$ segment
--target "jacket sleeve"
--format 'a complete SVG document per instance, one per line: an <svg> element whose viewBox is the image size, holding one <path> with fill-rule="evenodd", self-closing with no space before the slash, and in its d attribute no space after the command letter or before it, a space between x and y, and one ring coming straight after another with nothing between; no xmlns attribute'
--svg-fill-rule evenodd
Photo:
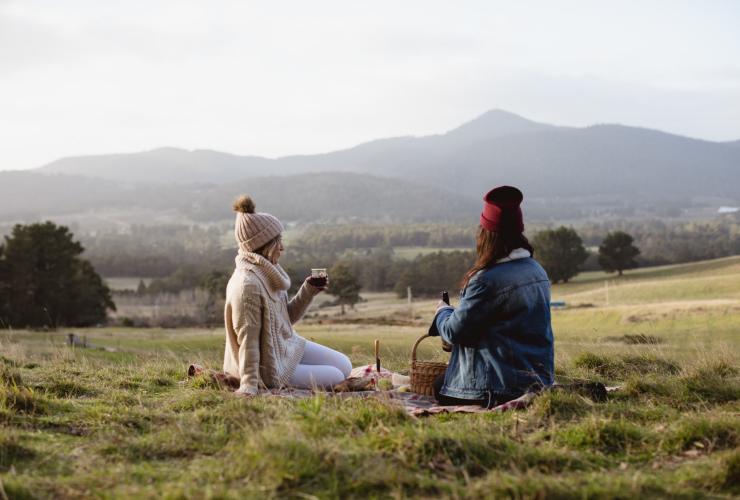
<svg viewBox="0 0 740 500"><path fill-rule="evenodd" d="M297 323L304 315L314 297L318 294L320 290L304 281L303 285L292 299L288 301L287 309L291 324Z"/></svg>
<svg viewBox="0 0 740 500"><path fill-rule="evenodd" d="M255 289L246 288L243 293L241 307L233 308L234 320L234 326L237 336L239 347L238 365L240 380L240 390L253 394L257 394L260 380L259 370L260 362L260 337L262 325L262 303L259 292Z"/></svg>
<svg viewBox="0 0 740 500"><path fill-rule="evenodd" d="M471 280L465 289L464 294L457 308L445 308L440 310L434 320L438 334L446 342L450 344L474 345L487 328L491 308L492 290L482 280Z"/></svg>

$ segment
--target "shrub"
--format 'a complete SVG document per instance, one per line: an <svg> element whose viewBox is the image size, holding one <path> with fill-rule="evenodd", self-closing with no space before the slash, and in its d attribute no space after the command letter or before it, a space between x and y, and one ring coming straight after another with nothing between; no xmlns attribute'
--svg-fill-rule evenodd
<svg viewBox="0 0 740 500"><path fill-rule="evenodd" d="M563 421L572 420L585 414L591 406L584 397L577 394L561 391L551 390L541 393L535 400L532 406L532 412L536 415L542 418L553 418L559 421Z"/></svg>
<svg viewBox="0 0 740 500"><path fill-rule="evenodd" d="M664 340L659 337L651 335L639 334L634 335L627 334L617 337L605 337L603 341L616 342L622 342L628 345L650 344L651 345L658 344L662 344Z"/></svg>
<svg viewBox="0 0 740 500"><path fill-rule="evenodd" d="M740 446L740 430L735 419L727 418L709 419L705 417L695 417L679 421L671 433L669 438L664 442L664 447L670 451L684 451L695 445L708 451L719 449L730 449Z"/></svg>
<svg viewBox="0 0 740 500"><path fill-rule="evenodd" d="M63 379L55 379L47 386L44 389L46 393L62 398L74 398L88 396L96 393L93 390L75 381Z"/></svg>
<svg viewBox="0 0 740 500"><path fill-rule="evenodd" d="M734 366L723 360L709 362L690 370L688 374L681 378L681 381L685 386L688 395L697 397L707 401L719 403L732 401L736 401L740 396L740 381L737 376L738 370Z"/></svg>
<svg viewBox="0 0 740 500"><path fill-rule="evenodd" d="M32 458L36 455L33 450L23 446L20 444L15 436L11 434L2 434L0 437L0 471L6 470L11 466L18 463L19 461Z"/></svg>
<svg viewBox="0 0 740 500"><path fill-rule="evenodd" d="M25 387L12 386L10 387L0 387L0 408L4 407L12 411L20 413L37 414L45 413L45 409L44 400L37 395L33 390Z"/></svg>
<svg viewBox="0 0 740 500"><path fill-rule="evenodd" d="M723 488L727 489L731 493L737 494L740 493L740 451L737 450L728 456L723 462L723 472L724 480L722 484Z"/></svg>
<svg viewBox="0 0 740 500"><path fill-rule="evenodd" d="M12 369L4 364L0 364L0 386L17 386L22 385L22 379L20 375L17 371Z"/></svg>
<svg viewBox="0 0 740 500"><path fill-rule="evenodd" d="M578 368L584 368L595 372L600 375L613 380L623 380L632 375L643 375L651 373L667 375L677 375L681 370L677 363L648 354L641 355L608 356L585 352L574 359L574 366Z"/></svg>
<svg viewBox="0 0 740 500"><path fill-rule="evenodd" d="M621 453L630 449L639 448L647 441L648 437L643 429L622 419L618 420L602 420L594 418L581 423L572 425L556 433L556 441L560 444L573 448L586 450L593 449L609 454Z"/></svg>

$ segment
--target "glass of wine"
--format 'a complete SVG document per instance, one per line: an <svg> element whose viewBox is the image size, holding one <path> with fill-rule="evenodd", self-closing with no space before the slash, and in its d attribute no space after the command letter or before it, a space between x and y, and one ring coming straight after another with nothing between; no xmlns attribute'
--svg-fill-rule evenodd
<svg viewBox="0 0 740 500"><path fill-rule="evenodd" d="M328 274L326 268L311 268L311 275L308 281L313 286L320 288L326 287L328 280Z"/></svg>

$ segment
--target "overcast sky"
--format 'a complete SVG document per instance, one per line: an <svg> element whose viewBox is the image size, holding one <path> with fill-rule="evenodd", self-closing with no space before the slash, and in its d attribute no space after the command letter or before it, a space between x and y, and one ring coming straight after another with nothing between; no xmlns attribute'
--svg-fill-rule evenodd
<svg viewBox="0 0 740 500"><path fill-rule="evenodd" d="M0 0L0 169L32 168L68 155L139 151L164 146L213 149L235 153L271 156L328 151L383 137L444 132L492 108L504 109L538 121L575 126L609 122L649 127L710 140L740 140L740 1L678 1L428 1L228 1Z"/></svg>

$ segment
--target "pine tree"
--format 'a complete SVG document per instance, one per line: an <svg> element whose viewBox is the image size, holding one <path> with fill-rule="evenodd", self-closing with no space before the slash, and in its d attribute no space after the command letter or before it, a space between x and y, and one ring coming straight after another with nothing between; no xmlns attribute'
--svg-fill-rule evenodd
<svg viewBox="0 0 740 500"><path fill-rule="evenodd" d="M0 320L5 326L24 327L90 326L105 321L108 309L116 310L108 288L89 262L80 258L84 250L66 227L47 222L28 225L15 225L11 235L6 237L0 257Z"/></svg>
<svg viewBox="0 0 740 500"><path fill-rule="evenodd" d="M633 240L632 236L624 232L618 231L607 234L599 249L599 256L598 260L601 267L607 272L618 272L619 276L623 275L623 270L635 268L638 264L635 258L640 254L640 250L632 244Z"/></svg>
<svg viewBox="0 0 740 500"><path fill-rule="evenodd" d="M361 286L357 278L346 263L338 262L329 271L329 284L328 293L337 297L337 301L341 306L341 314L345 315L345 305L354 306L360 299L359 293Z"/></svg>
<svg viewBox="0 0 740 500"><path fill-rule="evenodd" d="M587 252L580 237L574 229L562 226L554 230L544 230L537 234L533 240L533 245L536 251L537 259L545 269L551 281L555 283L560 281L567 282L579 272L579 268L588 256Z"/></svg>

